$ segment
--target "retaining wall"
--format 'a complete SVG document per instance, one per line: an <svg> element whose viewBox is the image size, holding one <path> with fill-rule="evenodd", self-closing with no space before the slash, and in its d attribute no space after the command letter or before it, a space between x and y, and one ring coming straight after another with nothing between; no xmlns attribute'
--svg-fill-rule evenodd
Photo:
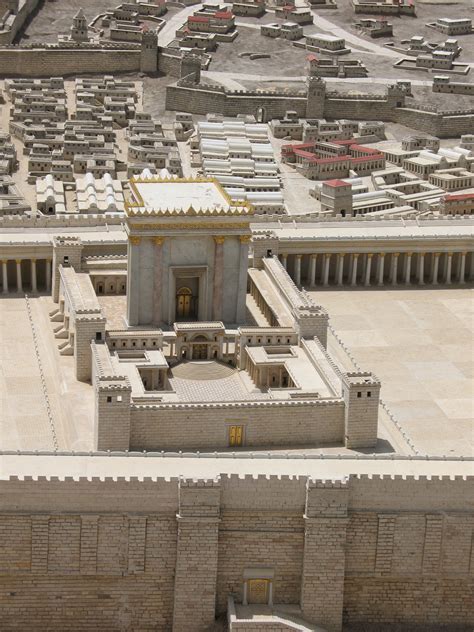
<svg viewBox="0 0 474 632"><path fill-rule="evenodd" d="M367 626L399 625L398 630L469 630L474 625L472 540L474 521L471 478L360 475L338 478L336 462L328 461L328 480L283 476L222 475L218 480L203 480L99 478L13 478L0 481L0 604L3 632L33 628L38 632L54 629L77 631L153 629L162 632L204 632L203 620L225 612L229 593L239 604L243 595L243 579L246 569L265 568L274 571L273 594L274 603L298 603L304 593L306 612L311 612L312 623L340 631L343 622ZM204 580L209 610L200 612L201 619L188 618L184 627L172 618L177 604L193 603L193 591L199 594ZM317 568L304 565L308 554L324 564L325 575L318 580ZM192 472L194 459L183 459L183 471ZM185 556L187 544L192 535L194 545ZM166 467L165 458L155 464ZM94 472L95 457L89 458Z"/></svg>

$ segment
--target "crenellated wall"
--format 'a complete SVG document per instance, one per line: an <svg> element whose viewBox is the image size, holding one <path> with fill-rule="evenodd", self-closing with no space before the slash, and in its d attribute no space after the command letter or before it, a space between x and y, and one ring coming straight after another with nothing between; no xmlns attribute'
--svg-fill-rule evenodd
<svg viewBox="0 0 474 632"><path fill-rule="evenodd" d="M3 632L22 629L49 630L144 629L205 632L216 614L224 614L229 594L241 603L245 573L262 567L273 574L273 602L300 604L305 619L332 632L342 629L343 623L371 625L400 624L400 630L434 630L433 626L445 626L446 630L469 630L474 623L472 592L474 588L472 541L474 524L473 479L459 476L400 476L373 474L338 475L338 460L325 462L329 478L224 474L205 479L179 479L167 476L173 468L168 459L89 457L90 472L101 472L97 462L105 460L116 469L128 468L127 461L134 461L133 472L141 473L140 462L152 460L168 478L130 478L112 477L71 478L15 476L0 480L0 605ZM208 471L208 460L180 459L179 471ZM438 461L402 461L398 467L436 471ZM222 469L246 471L250 461L222 459ZM383 470L383 466L357 460L352 463L354 470ZM24 457L31 464L40 463L36 471L44 471L45 457ZM53 464L64 458L69 468L77 457L51 456ZM315 468L310 461L304 462L308 472ZM280 460L276 460L272 471L278 471Z"/></svg>

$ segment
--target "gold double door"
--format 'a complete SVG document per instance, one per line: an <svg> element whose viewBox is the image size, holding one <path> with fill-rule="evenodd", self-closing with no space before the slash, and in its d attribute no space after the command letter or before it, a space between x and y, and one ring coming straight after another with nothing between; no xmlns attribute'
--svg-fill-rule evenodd
<svg viewBox="0 0 474 632"><path fill-rule="evenodd" d="M229 447L239 447L243 445L243 426L239 425L230 425L229 428Z"/></svg>
<svg viewBox="0 0 474 632"><path fill-rule="evenodd" d="M269 600L269 595L270 581L267 579L249 579L248 582L248 587L247 600L249 604L268 604Z"/></svg>

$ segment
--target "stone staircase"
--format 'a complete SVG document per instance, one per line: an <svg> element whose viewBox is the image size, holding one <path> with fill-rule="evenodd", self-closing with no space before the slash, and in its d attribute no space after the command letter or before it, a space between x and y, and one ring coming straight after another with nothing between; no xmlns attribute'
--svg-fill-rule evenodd
<svg viewBox="0 0 474 632"><path fill-rule="evenodd" d="M59 344L57 348L58 348L60 355L65 356L72 356L73 354L73 349L71 345L70 344L69 340L67 340L60 344Z"/></svg>
<svg viewBox="0 0 474 632"><path fill-rule="evenodd" d="M64 314L58 309L60 308L56 308L49 313L50 321L53 322L64 322Z"/></svg>
<svg viewBox="0 0 474 632"><path fill-rule="evenodd" d="M207 381L224 379L229 377L237 370L233 367L216 361L184 361L173 367L170 371L171 377L182 379Z"/></svg>

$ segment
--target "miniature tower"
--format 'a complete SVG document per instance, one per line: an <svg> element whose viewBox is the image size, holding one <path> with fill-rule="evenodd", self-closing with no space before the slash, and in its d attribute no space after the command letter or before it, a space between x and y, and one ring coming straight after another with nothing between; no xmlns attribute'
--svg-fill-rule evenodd
<svg viewBox="0 0 474 632"><path fill-rule="evenodd" d="M141 45L140 68L141 72L150 74L152 73L156 73L158 69L158 39L155 31L143 30Z"/></svg>
<svg viewBox="0 0 474 632"><path fill-rule="evenodd" d="M77 42L85 42L89 41L87 20L81 7L78 12L73 19L73 23L70 32L70 39Z"/></svg>
<svg viewBox="0 0 474 632"><path fill-rule="evenodd" d="M342 392L345 404L345 447L350 448L365 448L374 447L377 442L378 412L380 393L380 382L371 372L352 372L343 374L342 381Z"/></svg>
<svg viewBox="0 0 474 632"><path fill-rule="evenodd" d="M201 60L199 56L192 54L184 54L181 60L180 75L180 79L186 78L194 83L199 84L201 76Z"/></svg>
<svg viewBox="0 0 474 632"><path fill-rule="evenodd" d="M341 215L344 217L352 215L353 202L352 189L351 184L338 179L323 182L321 193L321 212L331 212L332 215Z"/></svg>
<svg viewBox="0 0 474 632"><path fill-rule="evenodd" d="M307 119L319 119L324 117L325 98L326 86L324 81L320 77L308 76L306 81L307 87L307 93L306 116Z"/></svg>
<svg viewBox="0 0 474 632"><path fill-rule="evenodd" d="M55 236L53 239L53 253L52 276L52 295L53 301L57 303L59 299L59 284L60 280L59 265L66 267L70 266L79 272L81 268L82 246L81 238L68 236L67 237Z"/></svg>

